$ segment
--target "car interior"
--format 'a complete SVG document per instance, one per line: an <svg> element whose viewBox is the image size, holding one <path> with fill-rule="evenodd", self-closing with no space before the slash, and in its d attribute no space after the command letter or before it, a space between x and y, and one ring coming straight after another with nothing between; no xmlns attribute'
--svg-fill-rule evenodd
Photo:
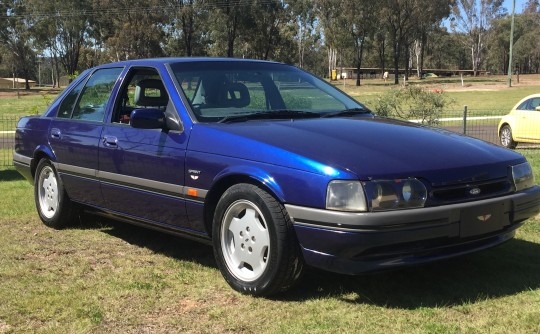
<svg viewBox="0 0 540 334"><path fill-rule="evenodd" d="M129 124L131 112L136 109L145 108L161 109L164 113L169 102L169 97L161 79L154 71L146 70L137 70L132 74L128 84L123 87L123 91L120 95L122 99L121 103L117 106L116 111L113 117L113 123Z"/></svg>

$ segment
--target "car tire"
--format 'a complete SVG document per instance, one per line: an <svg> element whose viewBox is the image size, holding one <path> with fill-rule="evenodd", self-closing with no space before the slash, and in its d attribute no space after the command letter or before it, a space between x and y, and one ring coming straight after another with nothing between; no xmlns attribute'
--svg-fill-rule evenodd
<svg viewBox="0 0 540 334"><path fill-rule="evenodd" d="M73 221L75 212L73 204L68 197L63 186L63 184L51 162L47 159L42 159L38 163L34 180L34 194L36 207L39 214L40 218L45 225L56 229L60 229L66 226Z"/></svg>
<svg viewBox="0 0 540 334"><path fill-rule="evenodd" d="M225 279L232 288L242 293L255 296L265 296L278 293L286 290L293 286L300 278L304 268L304 264L298 242L293 229L292 222L283 205L267 192L259 187L251 184L238 184L227 189L221 197L217 205L214 216L212 234L215 258L218 266Z"/></svg>
<svg viewBox="0 0 540 334"><path fill-rule="evenodd" d="M499 135L501 145L507 148L514 149L517 147L517 142L514 141L512 135L512 131L509 125L505 125L501 128L500 133L500 137Z"/></svg>

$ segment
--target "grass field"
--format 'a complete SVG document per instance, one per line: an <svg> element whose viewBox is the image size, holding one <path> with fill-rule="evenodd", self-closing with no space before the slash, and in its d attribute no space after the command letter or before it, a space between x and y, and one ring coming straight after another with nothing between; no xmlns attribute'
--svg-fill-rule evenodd
<svg viewBox="0 0 540 334"><path fill-rule="evenodd" d="M455 101L449 106L448 114L450 118L454 111L458 113L462 111L464 104L468 106L471 116L482 115L505 114L522 98L528 95L540 92L540 75L521 75L519 85L514 77L514 86L508 89L505 76L469 77L464 78L465 85L461 86L461 78L433 78L422 80L410 80L409 84L422 86L428 89L441 90ZM20 98L17 98L17 92L10 90L0 91L0 117L4 116L17 117L34 114L42 114L60 91L56 90L33 90L29 92L20 91ZM370 107L373 107L377 98L384 91L397 87L378 79L362 80L362 86L358 87L354 86L354 80L346 80L345 85L341 82L333 82L336 86Z"/></svg>
<svg viewBox="0 0 540 334"><path fill-rule="evenodd" d="M19 97L17 97L17 91L5 90L0 91L0 117L19 117L27 115L32 115L41 114L45 111L47 107L54 99L60 91L51 89L46 90L38 89L33 89L29 92L23 91L19 91Z"/></svg>
<svg viewBox="0 0 540 334"><path fill-rule="evenodd" d="M508 112L520 99L528 95L536 93L540 93L540 75L522 75L519 84L514 82L513 87L507 87L506 81L506 77L500 76L481 77L473 78L469 77L465 79L465 85L461 87L461 82L459 78L438 78L422 80L411 80L410 84L420 85L426 89L441 90L454 100L454 104L447 109L451 110L462 111L464 105L467 105L473 116L477 113L481 115L504 114ZM367 80L363 81L364 86L358 87L354 86L354 80L347 80L346 85L339 83L335 83L336 86L370 107L374 107L377 97L386 90L396 88L396 86L388 84L384 84L381 80Z"/></svg>
<svg viewBox="0 0 540 334"><path fill-rule="evenodd" d="M33 202L33 187L12 169L0 169L0 255L0 333L36 332L41 333L142 333L168 333L173 332L218 333L226 332L243 333L356 333L360 332L373 333L507 333L510 327L514 333L539 333L540 326L540 221L532 220L519 230L517 238L499 247L476 254L415 268L385 273L360 276L346 276L313 270L307 273L300 286L291 292L271 299L253 298L237 294L226 285L214 263L211 247L129 225L85 215L70 229L59 231L45 227L38 219ZM536 151L523 151L531 161L539 178L540 154Z"/></svg>
<svg viewBox="0 0 540 334"><path fill-rule="evenodd" d="M33 187L12 168L0 167L0 329L0 333L172 333L176 332L207 333L506 333L540 333L540 220L530 220L519 230L516 238L499 247L475 254L424 266L391 272L359 276L347 276L312 270L307 272L300 286L289 293L269 299L247 297L233 291L222 278L214 262L211 248L197 243L94 216L81 216L72 228L59 231L47 228L40 222L34 207ZM530 85L510 89L501 97L501 91L487 91L483 99L476 96L482 92L454 92L465 100L485 101L486 105L511 104L538 87ZM0 99L0 116L12 113L21 116L34 105L43 103L44 98L38 93L13 102L6 97ZM540 150L521 150L534 167L536 179L540 181ZM361 88L369 94L389 88L381 84Z"/></svg>

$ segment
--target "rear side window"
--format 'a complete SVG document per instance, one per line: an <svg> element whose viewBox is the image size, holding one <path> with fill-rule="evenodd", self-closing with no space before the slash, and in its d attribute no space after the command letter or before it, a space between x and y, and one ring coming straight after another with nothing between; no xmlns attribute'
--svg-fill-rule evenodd
<svg viewBox="0 0 540 334"><path fill-rule="evenodd" d="M78 97L85 83L85 80L82 80L74 89L73 88L64 99L61 104L58 112L57 117L62 118L71 118L72 113Z"/></svg>
<svg viewBox="0 0 540 334"><path fill-rule="evenodd" d="M121 68L111 68L107 69L102 69L95 71L85 85L84 81L77 85L66 97L59 108L58 117L92 121L103 121L107 105L114 85L123 69Z"/></svg>

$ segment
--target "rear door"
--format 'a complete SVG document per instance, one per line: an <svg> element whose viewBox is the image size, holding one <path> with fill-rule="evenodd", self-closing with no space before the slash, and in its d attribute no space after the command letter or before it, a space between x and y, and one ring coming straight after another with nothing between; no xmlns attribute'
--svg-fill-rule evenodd
<svg viewBox="0 0 540 334"><path fill-rule="evenodd" d="M59 107L56 118L52 121L49 130L49 142L57 158L56 167L61 177L67 192L72 200L98 206L102 204L102 197L99 182L96 177L98 166L98 149L102 131L104 117L111 105L110 103L111 93L123 69L122 67L97 69L71 90L65 97Z"/></svg>

